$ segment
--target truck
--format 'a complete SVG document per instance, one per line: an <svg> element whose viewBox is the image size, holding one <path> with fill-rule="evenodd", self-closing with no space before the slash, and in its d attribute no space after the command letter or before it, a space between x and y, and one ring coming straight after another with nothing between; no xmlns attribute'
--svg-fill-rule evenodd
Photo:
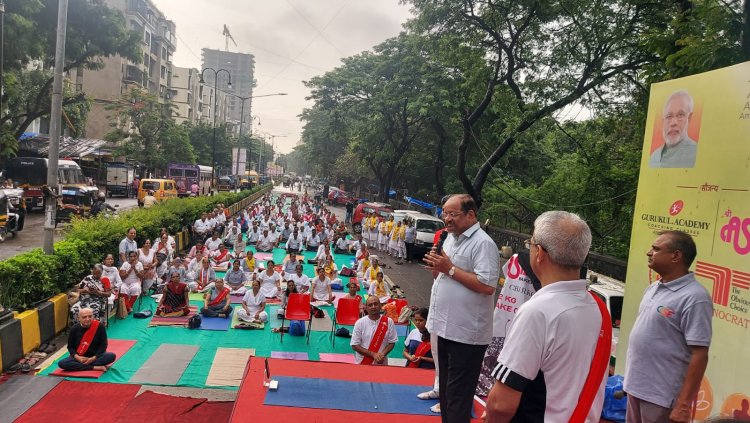
<svg viewBox="0 0 750 423"><path fill-rule="evenodd" d="M12 181L19 188L23 189L23 198L26 204L28 210L41 209L45 207L43 188L47 183L48 159L44 158L17 157L7 160L4 176ZM86 182L80 167L76 162L70 160L58 159L58 184L63 185L76 185L85 186Z"/></svg>
<svg viewBox="0 0 750 423"><path fill-rule="evenodd" d="M135 172L133 166L125 163L113 162L107 163L106 186L107 197L120 196L127 198L131 196L133 188L133 181L135 176Z"/></svg>

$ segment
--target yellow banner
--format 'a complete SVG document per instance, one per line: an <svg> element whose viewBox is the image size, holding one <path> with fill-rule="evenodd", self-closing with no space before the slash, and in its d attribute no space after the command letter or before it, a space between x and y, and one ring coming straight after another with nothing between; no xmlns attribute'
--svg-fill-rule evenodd
<svg viewBox="0 0 750 423"><path fill-rule="evenodd" d="M652 85L631 240L622 323L618 348L617 373L623 374L628 340L644 290L657 277L647 266L646 254L659 231L677 229L691 234L697 243L698 255L691 269L712 296L714 304L713 333L709 364L697 401L696 420L714 416L750 418L750 278L750 61L736 66ZM678 148L662 149L665 144Z"/></svg>

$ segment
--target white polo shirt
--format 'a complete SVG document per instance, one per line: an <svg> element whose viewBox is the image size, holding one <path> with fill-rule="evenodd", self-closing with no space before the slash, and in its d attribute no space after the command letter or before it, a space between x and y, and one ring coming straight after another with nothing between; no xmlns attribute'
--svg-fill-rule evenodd
<svg viewBox="0 0 750 423"><path fill-rule="evenodd" d="M561 281L545 286L520 307L512 323L492 376L510 388L523 393L514 420L528 422L568 422L576 406L590 369L601 327L601 314L597 304L586 289L586 280ZM586 422L599 422L602 409L607 378L602 375L602 382L587 417Z"/></svg>

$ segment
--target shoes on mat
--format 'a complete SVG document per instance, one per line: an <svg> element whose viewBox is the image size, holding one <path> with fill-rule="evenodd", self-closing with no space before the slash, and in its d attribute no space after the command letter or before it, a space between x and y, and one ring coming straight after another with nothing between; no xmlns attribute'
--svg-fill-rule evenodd
<svg viewBox="0 0 750 423"><path fill-rule="evenodd" d="M430 390L430 391L423 392L417 395L418 398L424 400L435 399L439 399L439 394L438 392L434 390Z"/></svg>
<svg viewBox="0 0 750 423"><path fill-rule="evenodd" d="M440 408L440 404L438 403L430 407L431 412L435 413L436 414L440 414L441 412Z"/></svg>

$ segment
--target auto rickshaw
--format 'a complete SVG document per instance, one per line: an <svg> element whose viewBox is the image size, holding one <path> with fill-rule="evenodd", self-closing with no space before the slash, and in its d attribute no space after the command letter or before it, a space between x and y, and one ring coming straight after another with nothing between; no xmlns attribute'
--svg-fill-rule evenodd
<svg viewBox="0 0 750 423"><path fill-rule="evenodd" d="M61 192L62 196L58 197L55 226L61 222L70 222L74 216L81 218L85 218L89 216L93 205L98 194L98 188L94 187L81 186L77 185L63 185Z"/></svg>
<svg viewBox="0 0 750 423"><path fill-rule="evenodd" d="M10 233L14 236L23 229L26 212L26 208L22 189L5 188L0 190L0 243L4 241Z"/></svg>

